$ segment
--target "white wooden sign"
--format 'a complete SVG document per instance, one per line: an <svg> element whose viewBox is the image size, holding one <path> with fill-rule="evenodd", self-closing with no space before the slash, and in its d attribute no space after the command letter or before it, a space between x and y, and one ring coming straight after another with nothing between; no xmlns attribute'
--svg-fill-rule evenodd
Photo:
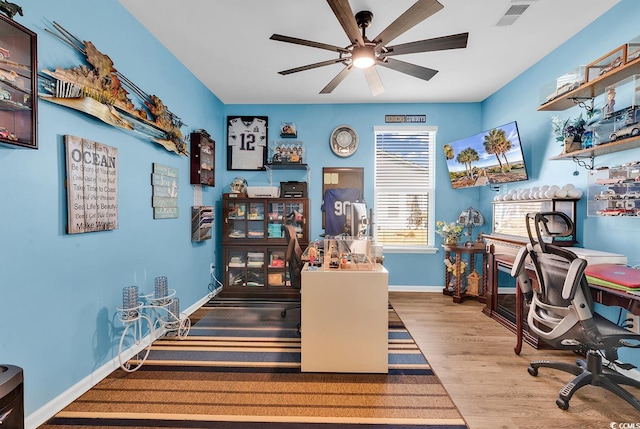
<svg viewBox="0 0 640 429"><path fill-rule="evenodd" d="M154 219L165 219L178 218L179 214L178 203L178 169L153 162L152 185L153 192L152 199L152 206L154 210Z"/></svg>
<svg viewBox="0 0 640 429"><path fill-rule="evenodd" d="M67 204L68 208L67 232L71 234L118 229L118 175L117 168L118 158L117 148L112 147L70 135L65 135Z"/></svg>

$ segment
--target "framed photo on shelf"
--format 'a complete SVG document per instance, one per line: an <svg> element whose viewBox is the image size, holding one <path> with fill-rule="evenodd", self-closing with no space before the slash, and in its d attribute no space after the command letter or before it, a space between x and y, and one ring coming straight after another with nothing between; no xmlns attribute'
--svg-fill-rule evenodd
<svg viewBox="0 0 640 429"><path fill-rule="evenodd" d="M267 162L267 149L268 117L264 116L227 116L227 170L264 170Z"/></svg>
<svg viewBox="0 0 640 429"><path fill-rule="evenodd" d="M34 149L38 148L36 136L37 118L37 103L34 99L37 93L37 34L4 16L0 15L0 144L8 146L19 146Z"/></svg>

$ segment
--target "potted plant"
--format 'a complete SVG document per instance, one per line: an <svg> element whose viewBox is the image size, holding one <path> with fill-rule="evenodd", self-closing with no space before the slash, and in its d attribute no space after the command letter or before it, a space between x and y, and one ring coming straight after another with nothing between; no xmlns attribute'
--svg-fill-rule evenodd
<svg viewBox="0 0 640 429"><path fill-rule="evenodd" d="M457 222L453 222L447 223L443 221L437 221L435 230L444 240L444 244L448 246L455 246L462 235L465 227Z"/></svg>
<svg viewBox="0 0 640 429"><path fill-rule="evenodd" d="M582 142L585 132L586 120L581 113L578 117L572 120L570 117L564 121L560 118L556 116L551 117L552 126L556 141L561 142L564 146L563 153L568 153L582 149Z"/></svg>

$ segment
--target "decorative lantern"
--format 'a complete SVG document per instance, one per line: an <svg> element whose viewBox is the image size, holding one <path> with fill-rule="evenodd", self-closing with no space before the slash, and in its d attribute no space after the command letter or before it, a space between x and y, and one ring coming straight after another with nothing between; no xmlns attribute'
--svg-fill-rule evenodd
<svg viewBox="0 0 640 429"><path fill-rule="evenodd" d="M466 293L477 296L479 295L481 281L482 277L474 270L467 277L467 288Z"/></svg>

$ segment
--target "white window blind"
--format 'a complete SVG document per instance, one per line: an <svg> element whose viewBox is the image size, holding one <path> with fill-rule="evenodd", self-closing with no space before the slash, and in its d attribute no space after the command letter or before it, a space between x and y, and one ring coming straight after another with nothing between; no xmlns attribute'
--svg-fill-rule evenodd
<svg viewBox="0 0 640 429"><path fill-rule="evenodd" d="M434 147L437 128L433 127L376 127L374 131L376 140L375 165L375 200L376 226L374 234L377 242L388 248L425 248L434 246L434 236L433 206L435 189L434 184Z"/></svg>

